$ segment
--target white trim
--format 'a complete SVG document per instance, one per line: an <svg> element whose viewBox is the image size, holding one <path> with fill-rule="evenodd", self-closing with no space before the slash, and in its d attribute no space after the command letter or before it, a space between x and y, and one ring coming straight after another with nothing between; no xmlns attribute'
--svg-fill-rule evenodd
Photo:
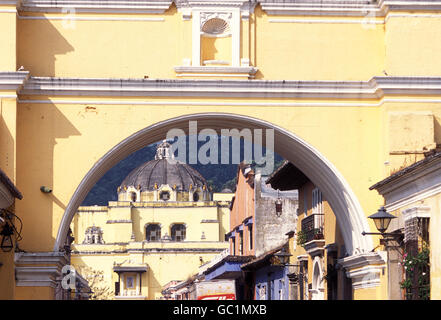
<svg viewBox="0 0 441 320"><path fill-rule="evenodd" d="M418 202L439 193L441 193L441 184L438 184L427 190L412 194L407 197L401 199L391 203L389 203L384 206L387 211L394 211L400 208L416 202ZM384 196L387 202L387 196L382 195Z"/></svg>
<svg viewBox="0 0 441 320"><path fill-rule="evenodd" d="M360 289L371 288L380 286L380 275L386 266L386 264L384 252L369 252L355 255L340 259L338 261L346 271L346 276L352 279L352 283L353 289Z"/></svg>
<svg viewBox="0 0 441 320"><path fill-rule="evenodd" d="M379 99L389 94L394 95L400 94L411 95L441 95L441 77L375 77L368 81L305 81L255 80L251 81L241 80L227 80L147 79L87 78L67 78L31 77L20 91L20 94L31 95L37 94L48 95L72 95L115 96L167 96L250 97L268 97L333 98L358 99ZM256 67L192 66L179 66L175 68L176 72L217 74L218 73L251 75L258 71ZM408 102L419 101L416 99L394 99L388 101L399 102ZM441 99L429 99L424 102L440 103ZM2 85L2 73L0 73L0 89ZM26 78L22 78L17 84L22 83Z"/></svg>
<svg viewBox="0 0 441 320"><path fill-rule="evenodd" d="M375 188L384 198L386 203L385 208L389 211L393 211L399 208L429 197L441 192L441 176L439 173L441 169L441 157L427 160L401 176L395 178Z"/></svg>
<svg viewBox="0 0 441 320"><path fill-rule="evenodd" d="M201 17L199 11L194 11L192 14L192 60L191 62L193 67L195 67L200 66L201 56L201 44L200 23Z"/></svg>
<svg viewBox="0 0 441 320"><path fill-rule="evenodd" d="M427 206L416 206L402 211L402 215L405 222L411 219L418 218L430 218L430 214L431 208Z"/></svg>
<svg viewBox="0 0 441 320"><path fill-rule="evenodd" d="M15 267L16 281L16 286L41 286L45 287L48 286L53 288L57 287L57 283L56 279L60 276L61 273L58 267L38 267Z"/></svg>
<svg viewBox="0 0 441 320"><path fill-rule="evenodd" d="M175 75L178 77L193 77L191 78L200 77L222 77L241 78L245 77L250 78L254 78L254 76L252 75L244 74L240 73L234 74L212 73L214 74L206 73L182 73Z"/></svg>
<svg viewBox="0 0 441 320"><path fill-rule="evenodd" d="M268 19L268 22L273 23L300 23L313 24L317 23L328 24L375 24L380 25L385 23L384 19L383 21L376 20L373 18L371 19L356 19L358 20L350 19Z"/></svg>
<svg viewBox="0 0 441 320"><path fill-rule="evenodd" d="M377 103L348 103L340 102L336 103L328 102L311 102L307 103L301 102L284 103L270 102L215 102L209 101L205 102L191 101L141 101L119 100L80 100L82 99L72 100L44 99L31 100L33 99L19 99L17 103L46 104L84 104L107 105L148 105L159 106L163 105L184 106L248 106L265 107L269 106L280 107L365 107L376 108L381 106L385 103L392 102L415 103L441 103L441 99L437 101L427 101L423 99L384 99Z"/></svg>
<svg viewBox="0 0 441 320"><path fill-rule="evenodd" d="M24 83L28 80L30 76L29 71L4 72L0 72L0 90L13 90L17 91L21 89ZM12 96L10 95L4 95L2 96L8 97Z"/></svg>
<svg viewBox="0 0 441 320"><path fill-rule="evenodd" d="M352 286L354 290L360 289L364 289L378 287L380 286L380 275L382 271L385 267L368 266L363 268L351 271L351 270L346 272L347 277L352 278Z"/></svg>
<svg viewBox="0 0 441 320"><path fill-rule="evenodd" d="M59 0L55 1L49 0L22 0L19 10L29 12L62 12L67 9L72 9L76 12L99 13L153 13L158 14L163 13L170 8L173 1L171 0L157 0L153 1L145 0L140 0L136 1L132 0L113 0L105 1L83 0Z"/></svg>
<svg viewBox="0 0 441 320"><path fill-rule="evenodd" d="M48 286L53 288L57 287L57 281L62 275L61 271L63 266L69 264L68 257L62 252L33 252L27 253L22 252L18 253L15 253L14 257L16 278L16 286Z"/></svg>
<svg viewBox="0 0 441 320"><path fill-rule="evenodd" d="M3 99L11 98L16 99L18 96L15 94L11 94L7 95L3 94L0 94L0 99L5 98Z"/></svg>
<svg viewBox="0 0 441 320"><path fill-rule="evenodd" d="M96 16L86 17L82 17L71 15L61 16L63 17L57 16L30 16L18 15L18 18L22 20L46 20L50 21L63 20L88 21L142 21L157 22L161 22L165 21L165 18L154 17L148 18L123 17L106 17Z"/></svg>

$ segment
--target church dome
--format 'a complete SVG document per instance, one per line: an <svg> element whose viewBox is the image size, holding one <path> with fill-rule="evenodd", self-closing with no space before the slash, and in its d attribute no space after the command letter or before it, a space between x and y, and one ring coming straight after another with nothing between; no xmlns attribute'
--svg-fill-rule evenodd
<svg viewBox="0 0 441 320"><path fill-rule="evenodd" d="M187 164L175 160L169 143L164 140L157 148L155 159L147 162L138 167L129 173L129 174L123 181L118 189L123 190L132 187L142 192L145 191L153 191L157 189L162 185L168 185L177 191L189 191L198 187L207 187L207 182L200 173Z"/></svg>

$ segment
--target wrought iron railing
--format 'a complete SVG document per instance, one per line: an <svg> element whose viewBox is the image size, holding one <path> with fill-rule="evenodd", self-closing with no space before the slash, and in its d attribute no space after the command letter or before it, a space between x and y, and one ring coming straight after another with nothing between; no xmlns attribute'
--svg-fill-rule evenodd
<svg viewBox="0 0 441 320"><path fill-rule="evenodd" d="M324 214L311 214L303 219L301 222L302 232L303 233L305 238L304 237L305 242L308 242L314 240L320 239L324 239Z"/></svg>

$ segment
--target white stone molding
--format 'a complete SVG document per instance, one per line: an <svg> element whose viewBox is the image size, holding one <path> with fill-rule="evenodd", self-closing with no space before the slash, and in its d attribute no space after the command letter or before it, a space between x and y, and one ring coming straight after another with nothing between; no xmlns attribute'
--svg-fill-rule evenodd
<svg viewBox="0 0 441 320"><path fill-rule="evenodd" d="M258 69L254 67L244 66L189 66L191 67L183 66L178 66L174 68L176 72L178 77L195 77L193 76L206 77L220 76L227 77L243 77L247 78L252 79L256 73Z"/></svg>
<svg viewBox="0 0 441 320"><path fill-rule="evenodd" d="M318 255L323 255L324 251L325 241L324 239L321 239L317 240L312 240L304 244L304 248L307 253L313 257L317 256Z"/></svg>
<svg viewBox="0 0 441 320"><path fill-rule="evenodd" d="M201 12L200 15L200 29L203 34L205 34L205 32L203 32L203 29L206 24L206 23L212 19L219 19L224 21L227 25L225 29L226 30L221 33L226 33L230 34L230 26L232 18L232 13L230 12ZM208 36L211 33L207 33Z"/></svg>
<svg viewBox="0 0 441 320"><path fill-rule="evenodd" d="M61 252L49 252L25 253L19 252L21 253L15 253L14 261L16 266L15 268L16 276L16 286L48 286L54 288L58 286L57 280L59 280L62 275L61 271L62 267L69 264L68 256Z"/></svg>
<svg viewBox="0 0 441 320"><path fill-rule="evenodd" d="M18 71L14 72L0 72L0 90L10 90L19 91L22 87L24 83L28 80L30 76L29 71Z"/></svg>
<svg viewBox="0 0 441 320"><path fill-rule="evenodd" d="M346 271L346 276L352 279L352 283L353 289L360 289L376 287L380 286L380 276L384 269L386 265L384 254L377 252L367 252L346 257L338 260L338 262Z"/></svg>
<svg viewBox="0 0 441 320"><path fill-rule="evenodd" d="M419 201L439 193L441 193L441 176L439 173L441 169L441 156L437 156L432 158L428 157L402 170L400 174L391 176L371 187L371 189L376 189L385 199L386 204L385 207L388 211L393 211L400 208Z"/></svg>
<svg viewBox="0 0 441 320"><path fill-rule="evenodd" d="M166 18L158 17L123 17L119 16L115 17L95 16L84 16L74 15L70 14L68 18L69 20L78 21L135 21L158 22L164 22ZM43 15L45 16L35 16L17 15L18 19L23 20L43 20L54 21L59 20L63 21L67 19L65 16Z"/></svg>
<svg viewBox="0 0 441 320"><path fill-rule="evenodd" d="M327 0L310 0L296 1L260 0L261 7L268 15L286 15L309 16L362 16L370 18L377 17L384 17L391 11L437 11L441 10L441 1L396 0L379 0L378 2L370 1L369 2L356 0L349 1Z"/></svg>
<svg viewBox="0 0 441 320"><path fill-rule="evenodd" d="M441 95L441 77L374 77L368 81L325 81L263 80L244 81L238 80L212 80L162 79L128 79L106 78L63 78L41 77L28 77L28 72L19 75L6 75L0 72L0 90L5 85L9 85L23 95L60 95L83 96L156 96L235 97L241 97L308 98L357 99L380 99L388 95L422 95L432 96ZM179 73L188 73L229 74L254 75L258 70L254 67L236 67L214 66L205 67L197 66L179 66L174 69ZM409 99L390 98L386 101L408 103L421 101L415 98ZM353 103L345 102L349 106L379 106L379 102L367 103L359 102ZM420 103L441 103L440 99L431 98ZM320 106L324 103L310 103L307 105L315 105ZM292 102L291 104L301 103L303 102ZM24 82L23 86L20 90L20 85ZM324 105L331 105L327 101Z"/></svg>
<svg viewBox="0 0 441 320"><path fill-rule="evenodd" d="M67 9L73 9L79 13L146 13L159 14L163 13L170 8L173 0L140 0L136 1L132 0L112 0L106 1L84 0L59 0L55 1L51 0L22 0L18 11L31 12L63 12Z"/></svg>
<svg viewBox="0 0 441 320"><path fill-rule="evenodd" d="M416 218L430 218L430 214L431 208L427 206L414 206L416 207L409 208L401 212L404 220L404 222Z"/></svg>
<svg viewBox="0 0 441 320"><path fill-rule="evenodd" d="M193 10L202 8L206 9L219 10L226 7L239 9L244 20L248 19L250 13L254 11L254 7L259 3L268 15L329 16L355 16L384 17L390 11L441 11L441 1L433 0L429 1L407 0L381 0L377 2L356 0L347 1L329 0L288 0L284 1L272 0L228 0L224 1L202 0L117 0L105 1L83 0L61 0L57 1L47 0L24 0L20 1L8 0L1 0L0 5L18 5L19 11L34 12L62 12L67 9L73 9L77 12L98 13L146 13L161 14L168 10L173 2L186 20L191 18Z"/></svg>
<svg viewBox="0 0 441 320"><path fill-rule="evenodd" d="M319 256L315 256L313 260L312 281L312 289L310 290L309 291L313 300L323 300L324 298L323 276L323 268L321 259Z"/></svg>

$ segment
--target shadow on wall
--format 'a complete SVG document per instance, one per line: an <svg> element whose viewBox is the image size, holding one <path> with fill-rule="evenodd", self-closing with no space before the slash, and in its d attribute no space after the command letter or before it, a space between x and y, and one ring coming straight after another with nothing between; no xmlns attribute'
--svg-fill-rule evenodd
<svg viewBox="0 0 441 320"><path fill-rule="evenodd" d="M54 167L58 168L57 172L67 176L57 178L59 183L69 179L69 166L74 165L75 158L71 163L65 162L54 163L56 140L60 138L64 139L81 134L60 111L54 104L47 104L20 104L17 114L17 121L19 125L17 131L17 187L23 192L23 200L16 202L16 211L23 221L23 239L20 243L20 248L27 251L52 251L55 238L52 230L57 230L59 226L54 226L54 221L58 222L65 210L66 204L59 200L60 195L54 180ZM53 189L52 193L43 193L39 190L42 185Z"/></svg>
<svg viewBox="0 0 441 320"><path fill-rule="evenodd" d="M24 66L25 70L29 70L32 76L55 76L56 72L55 68L56 56L65 54L74 51L74 48L70 45L49 20L31 20L20 18L18 21L17 44L17 66Z"/></svg>
<svg viewBox="0 0 441 320"><path fill-rule="evenodd" d="M437 145L441 145L441 117L436 117L434 114L434 138L435 142Z"/></svg>
<svg viewBox="0 0 441 320"><path fill-rule="evenodd" d="M0 158L0 167L11 180L14 181L15 174L14 169L15 156L14 153L14 139L4 119L3 120L5 109L4 111L5 106L5 102L0 98L0 151L1 149Z"/></svg>

